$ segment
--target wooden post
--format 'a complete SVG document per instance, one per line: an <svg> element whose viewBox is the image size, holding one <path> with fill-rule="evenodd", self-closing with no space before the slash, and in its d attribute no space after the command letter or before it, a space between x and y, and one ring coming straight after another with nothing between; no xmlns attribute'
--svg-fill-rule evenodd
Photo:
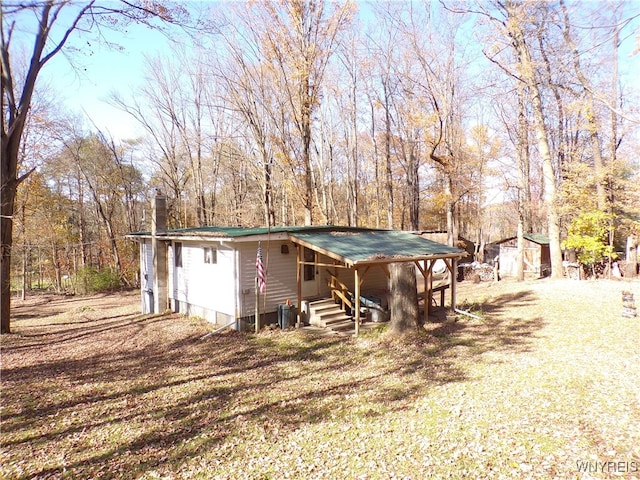
<svg viewBox="0 0 640 480"><path fill-rule="evenodd" d="M297 266L296 270L297 284L297 323L302 325L301 309L302 311L302 258L303 246L297 244L297 261L296 259Z"/></svg>
<svg viewBox="0 0 640 480"><path fill-rule="evenodd" d="M432 299L433 279L432 271L433 271L434 260L428 260L428 267L426 270L427 274L426 277L426 281L425 288L429 290L426 295L427 300L427 304L426 306L427 310L430 308Z"/></svg>
<svg viewBox="0 0 640 480"><path fill-rule="evenodd" d="M423 291L424 311L424 318L423 320L425 324L428 323L429 295L427 281L427 272L426 267L428 261L424 260L424 267L420 265L420 261L415 261L415 263L421 273L423 277L423 281L424 287Z"/></svg>
<svg viewBox="0 0 640 480"><path fill-rule="evenodd" d="M456 276L457 270L457 257L450 260L452 265L451 274L450 286L451 294L451 309L454 313L457 307L456 304L456 294L457 274Z"/></svg>
<svg viewBox="0 0 640 480"><path fill-rule="evenodd" d="M359 335L360 319L360 276L358 268L356 266L355 271L355 302L354 306L355 310L355 335L357 336Z"/></svg>

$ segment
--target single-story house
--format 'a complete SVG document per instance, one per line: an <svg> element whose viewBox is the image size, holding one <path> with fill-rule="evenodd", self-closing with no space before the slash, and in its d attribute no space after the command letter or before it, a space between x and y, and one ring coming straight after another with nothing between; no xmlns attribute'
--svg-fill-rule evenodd
<svg viewBox="0 0 640 480"><path fill-rule="evenodd" d="M525 274L540 277L548 275L551 270L551 263L548 237L541 234L529 233L524 235L524 266ZM510 237L499 241L489 244L485 250L485 258L493 260L497 253L499 260L499 272L500 276L517 276L517 237Z"/></svg>
<svg viewBox="0 0 640 480"><path fill-rule="evenodd" d="M444 262L449 272L455 272L457 261L465 252L406 232L349 227L311 226L243 228L239 227L201 227L166 230L166 199L158 194L154 201L151 232L134 233L127 236L140 244L141 301L143 313L156 313L168 310L202 317L221 325L232 325L237 329L244 329L255 319L256 309L263 317L260 324L273 322L282 305L291 305L296 309L298 324L309 320L309 303L319 299L331 299L354 317L357 332L363 305L373 301L384 307L388 290L388 264L396 262L413 262L423 277L425 305L431 305L433 290L434 265L436 261ZM265 273L266 291L258 296L257 279L258 248ZM455 274L450 283L451 307L455 308Z"/></svg>

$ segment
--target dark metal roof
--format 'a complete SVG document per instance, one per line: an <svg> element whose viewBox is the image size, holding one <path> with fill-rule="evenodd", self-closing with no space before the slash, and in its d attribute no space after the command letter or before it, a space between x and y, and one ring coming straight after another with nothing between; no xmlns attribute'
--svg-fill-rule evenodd
<svg viewBox="0 0 640 480"><path fill-rule="evenodd" d="M167 230L164 236L172 237L191 236L226 238L236 238L260 235L266 235L270 233L292 233L301 231L346 230L363 230L353 227L339 227L323 225L321 226L274 226L269 228L265 227L223 227L217 226L195 227ZM134 238L151 236L151 232L145 231L129 234L129 236Z"/></svg>
<svg viewBox="0 0 640 480"><path fill-rule="evenodd" d="M264 227L198 227L168 230L163 237L169 239L178 239L182 237L217 238L225 238L236 239L270 234L286 233L292 241L309 247L347 264L385 263L433 258L462 257L467 253L462 250L423 238L413 233L402 231L395 231L353 227L325 226L281 226L268 228ZM138 232L128 236L133 239L149 237L151 232Z"/></svg>
<svg viewBox="0 0 640 480"><path fill-rule="evenodd" d="M548 237L542 234L534 233L525 233L523 236L525 239L540 245L549 245L549 241ZM513 240L517 238L516 236L512 236L492 243L493 244L501 244Z"/></svg>
<svg viewBox="0 0 640 480"><path fill-rule="evenodd" d="M315 249L347 264L384 263L442 257L460 257L466 254L463 250L438 243L418 236L412 233L401 231L369 230L363 230L357 231L321 231L313 232L309 231L291 232L290 235L293 241Z"/></svg>
<svg viewBox="0 0 640 480"><path fill-rule="evenodd" d="M524 238L538 244L543 245L549 245L549 239L547 236L540 234L530 233L532 234L523 234Z"/></svg>

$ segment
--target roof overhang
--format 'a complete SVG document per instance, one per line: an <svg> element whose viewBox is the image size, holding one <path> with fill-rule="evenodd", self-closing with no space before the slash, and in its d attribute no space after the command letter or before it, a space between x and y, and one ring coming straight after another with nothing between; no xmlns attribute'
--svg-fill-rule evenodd
<svg viewBox="0 0 640 480"><path fill-rule="evenodd" d="M230 227L206 227L171 230L155 237L160 241L213 242L236 243L266 241L290 241L318 252L349 267L355 267L362 265L383 264L441 259L460 258L468 254L463 250L442 244L422 237L412 232L345 227L316 226L318 227L275 227L271 229ZM154 238L149 231L127 235L128 239L142 241Z"/></svg>
<svg viewBox="0 0 640 480"><path fill-rule="evenodd" d="M398 231L368 230L349 232L302 232L289 234L291 241L316 251L344 264L351 267L366 265L454 258L460 258L466 255L465 251L429 240L408 232Z"/></svg>

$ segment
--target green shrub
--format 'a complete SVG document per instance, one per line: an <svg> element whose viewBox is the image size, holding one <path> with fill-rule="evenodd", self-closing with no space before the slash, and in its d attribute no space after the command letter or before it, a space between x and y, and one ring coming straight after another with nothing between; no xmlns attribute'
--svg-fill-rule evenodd
<svg viewBox="0 0 640 480"><path fill-rule="evenodd" d="M95 293L111 291L115 290L121 287L121 283L118 274L110 268L97 269L92 267L84 267L78 272L77 281L77 287L78 293Z"/></svg>

